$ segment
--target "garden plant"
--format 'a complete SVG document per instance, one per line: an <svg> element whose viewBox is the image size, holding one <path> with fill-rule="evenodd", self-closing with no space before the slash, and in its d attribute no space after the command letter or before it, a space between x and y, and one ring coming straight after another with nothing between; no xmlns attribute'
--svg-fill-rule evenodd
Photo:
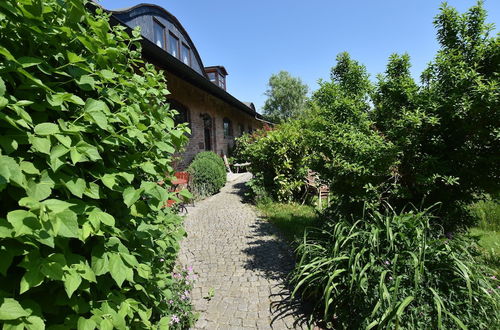
<svg viewBox="0 0 500 330"><path fill-rule="evenodd" d="M206 151L197 154L188 168L188 172L190 173L190 180L189 184L190 192L192 192L195 197L201 199L212 195L220 191L220 190L225 184L227 179L226 168L223 159L212 151Z"/></svg>
<svg viewBox="0 0 500 330"><path fill-rule="evenodd" d="M480 227L495 230L495 223L488 223L498 208L497 199L481 202L489 196L498 196L500 180L500 147L498 135L500 124L500 77L499 73L500 35L492 35L493 27L486 23L486 13L480 1L463 15L444 3L434 21L440 48L418 83L410 75L410 57L406 54L390 56L386 71L378 76L375 83L370 80L366 68L347 53L339 54L328 81L321 81L302 115L274 128L271 133L256 132L253 139L242 137L238 152L252 159L251 168L256 178L250 184L255 192L264 192L275 200L302 202L299 182L304 182L307 169L315 171L330 186L331 204L319 217L314 229L307 229L296 251L298 263L291 279L295 295L314 303L318 317L327 328L459 328L490 329L499 327L500 292L494 260L486 263L476 241L467 234L478 218ZM492 214L481 214L486 210Z"/></svg>
<svg viewBox="0 0 500 330"><path fill-rule="evenodd" d="M184 236L180 217L164 206L165 201L176 197L169 194L172 154L186 142L187 126L174 126L174 113L165 102L168 92L163 73L141 60L140 32L127 30L124 26L111 26L108 15L87 1L25 0L0 2L0 201L0 321L5 329L69 329L186 328L192 323L193 315L182 297L187 289L172 273L180 238ZM156 184L165 179L165 185Z"/></svg>

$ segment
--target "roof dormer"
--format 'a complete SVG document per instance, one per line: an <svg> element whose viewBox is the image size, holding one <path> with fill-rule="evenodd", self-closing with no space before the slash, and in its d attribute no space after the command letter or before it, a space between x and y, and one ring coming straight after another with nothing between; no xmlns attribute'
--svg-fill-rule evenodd
<svg viewBox="0 0 500 330"><path fill-rule="evenodd" d="M210 81L218 86L223 89L226 90L226 77L228 74L226 70L223 66L209 66L211 67L206 67L204 68L207 75Z"/></svg>

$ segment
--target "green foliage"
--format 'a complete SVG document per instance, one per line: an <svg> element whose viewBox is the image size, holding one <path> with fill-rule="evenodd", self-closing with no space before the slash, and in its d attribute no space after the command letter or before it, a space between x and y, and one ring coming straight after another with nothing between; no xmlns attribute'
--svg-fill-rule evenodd
<svg viewBox="0 0 500 330"><path fill-rule="evenodd" d="M173 277L173 283L170 289L172 293L168 301L166 310L168 315L172 315L169 324L170 328L179 329L187 329L191 326L196 323L197 314L191 313L191 292L193 288L194 281L196 280L197 276L193 271L192 267L189 266L179 270L174 270Z"/></svg>
<svg viewBox="0 0 500 330"><path fill-rule="evenodd" d="M500 47L499 36L493 37L489 36L492 27L485 23L486 13L480 3L461 15L454 9L444 4L435 20L440 48L434 60L422 75L423 84L418 88L410 77L408 57L392 55L386 73L380 77L374 102L376 125L392 143L398 146L398 194L393 195L393 202L403 206L408 202L431 205L437 202L442 203L439 212L448 228L470 222L465 206L484 193L495 193L499 191L499 145L498 130L500 123L500 84L498 69Z"/></svg>
<svg viewBox="0 0 500 330"><path fill-rule="evenodd" d="M315 106L308 115L304 131L298 134L303 135L307 146L315 152L311 157L311 168L319 173L320 177L329 183L331 191L339 198L336 206L342 209L347 214L362 212L364 202L374 207L379 205L384 193L390 186L393 169L396 164L396 151L393 144L388 141L374 129L369 117L369 94L372 89L364 66L351 59L347 53L342 53L337 58L337 65L332 69L331 82L321 82L319 90L314 93L312 98Z"/></svg>
<svg viewBox="0 0 500 330"><path fill-rule="evenodd" d="M299 199L306 180L308 159L308 153L303 141L303 136L301 135L300 122L295 121L280 125L275 130L265 131L258 131L251 137L252 143L248 143L248 137L240 138L238 144L242 143L247 146L240 152L240 157L251 163L250 167L250 171L255 175L253 184L257 189L261 188L275 200L286 202Z"/></svg>
<svg viewBox="0 0 500 330"><path fill-rule="evenodd" d="M319 222L318 215L314 207L307 205L301 205L297 203L288 203L290 204L270 202L268 203L261 203L257 204L258 209L266 216L267 220L279 229L290 242L294 243L302 239L307 228L315 226L319 226Z"/></svg>
<svg viewBox="0 0 500 330"><path fill-rule="evenodd" d="M190 174L190 180L189 184L190 190L196 198L204 198L212 195L218 192L225 185L227 177L224 161L215 153L208 151L197 154L187 170Z"/></svg>
<svg viewBox="0 0 500 330"><path fill-rule="evenodd" d="M480 229L494 231L500 231L500 204L498 200L486 199L477 202L471 205L469 209L471 213L475 220L475 222Z"/></svg>
<svg viewBox="0 0 500 330"><path fill-rule="evenodd" d="M226 174L226 167L223 158L219 156L215 153L211 151L205 151L199 153L195 156L194 160L207 159L217 164L218 168L225 174Z"/></svg>
<svg viewBox="0 0 500 330"><path fill-rule="evenodd" d="M371 212L356 222L341 220L334 224L328 224L321 230L311 231L305 235L302 243L297 249L299 261L291 280L295 286L294 295L300 294L308 301L317 302L316 310L331 328L400 328L417 329L432 328L441 329L460 328L491 329L500 323L498 311L500 300L497 279L491 276L492 271L478 263L476 245L467 237L444 238L439 230L430 226L431 218L426 212L386 213Z"/></svg>
<svg viewBox="0 0 500 330"><path fill-rule="evenodd" d="M167 304L174 280L170 274L183 233L180 217L162 208L164 201L173 198L167 187L158 185L165 172L171 173L171 154L185 142L185 126L174 126L173 114L164 102L168 93L163 74L150 65L142 62L138 30L130 37L123 26L110 27L107 17L98 8L94 14L87 12L84 1L28 0L20 1L8 0L0 3L0 205L0 319L5 328L41 329L45 327L91 329L158 328L168 324L171 316Z"/></svg>
<svg viewBox="0 0 500 330"><path fill-rule="evenodd" d="M268 97L263 107L265 116L271 121L277 123L285 121L291 118L298 118L304 110L306 105L308 88L307 85L303 84L300 78L293 77L286 71L281 71L277 74L271 75L265 95Z"/></svg>

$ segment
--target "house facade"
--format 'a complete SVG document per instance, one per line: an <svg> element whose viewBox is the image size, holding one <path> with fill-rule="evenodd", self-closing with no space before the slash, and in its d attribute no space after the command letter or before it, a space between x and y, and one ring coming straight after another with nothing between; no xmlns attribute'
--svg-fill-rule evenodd
<svg viewBox="0 0 500 330"><path fill-rule="evenodd" d="M229 150L234 146L235 138L240 136L245 132L250 132L264 125L261 115L257 113L252 103L242 102L227 92L226 87L226 78L228 74L223 66L211 66L205 67L195 46L188 34L177 18L163 8L156 5L146 4L142 4L121 10L108 11L112 14L111 18L117 24L121 24L133 28L140 26L143 38L142 45L144 60L153 64L165 72L170 93L169 104L181 114L175 119L179 122L187 122L192 130L189 142L178 166L180 168L187 166L198 152L209 150L221 155L227 155Z"/></svg>

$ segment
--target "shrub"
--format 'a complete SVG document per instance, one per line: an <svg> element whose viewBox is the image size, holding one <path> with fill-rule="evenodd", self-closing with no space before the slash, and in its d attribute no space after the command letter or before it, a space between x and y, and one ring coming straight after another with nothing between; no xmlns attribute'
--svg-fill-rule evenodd
<svg viewBox="0 0 500 330"><path fill-rule="evenodd" d="M205 151L199 153L195 156L194 160L204 159L208 159L216 163L217 165L224 174L226 174L226 167L223 159L215 153L211 151Z"/></svg>
<svg viewBox="0 0 500 330"><path fill-rule="evenodd" d="M337 56L337 65L331 70L331 81L322 81L319 88L312 97L315 106L312 109L303 131L297 134L303 135L307 146L315 152L311 157L311 168L317 172L323 180L327 181L337 201L335 207L347 214L361 214L365 204L375 209L379 206L381 201L391 190L391 185L394 181L397 151L392 143L377 131L373 129L373 124L369 117L370 102L369 95L372 89L365 67L354 60L346 52Z"/></svg>
<svg viewBox="0 0 500 330"><path fill-rule="evenodd" d="M465 237L446 239L440 231L430 226L430 217L424 212L391 213L383 214L375 212L353 223L343 219L320 230L306 233L303 242L297 249L299 260L291 280L295 287L294 294L300 293L305 299L317 302L316 309L327 323L335 328L394 328L403 327L411 329L438 328L463 328L492 329L500 322L497 311L500 303L498 281L489 269L477 262L475 244Z"/></svg>
<svg viewBox="0 0 500 330"><path fill-rule="evenodd" d="M492 25L486 23L486 12L481 1L462 15L444 3L434 22L440 47L434 59L422 74L422 83L419 87L414 83L409 70L409 57L392 55L386 73L380 77L377 89L377 95L374 99L376 125L390 141L398 146L398 194L392 195L393 205L410 203L432 205L439 202L442 206L435 212L446 227L450 228L471 224L472 219L468 217L467 206L484 193L494 194L500 190L499 152L500 144L498 137L498 128L500 124L500 82L498 74L498 55L500 51L500 36L491 33Z"/></svg>
<svg viewBox="0 0 500 330"><path fill-rule="evenodd" d="M110 27L107 17L97 8L95 15L88 12L83 1L21 1L10 0L1 2L0 9L0 213L0 321L6 327L43 329L46 325L55 328L153 328L168 325L173 308L166 303L170 299L175 299L174 280L170 273L183 232L180 217L161 207L171 197L167 187L156 184L170 169L171 154L185 142L185 126L174 126L173 115L164 102L168 93L164 76L151 65L142 63L138 30L130 37L123 26Z"/></svg>
<svg viewBox="0 0 500 330"><path fill-rule="evenodd" d="M253 190L261 195L268 195L275 200L289 202L287 201L299 200L302 196L302 189L305 185L307 173L308 153L302 138L301 129L301 124L298 120L278 126L275 130L264 130L256 131L250 138L246 137L241 138L239 142L244 149L240 147L239 152L239 157L251 163L250 170L254 175L252 186ZM264 190L267 194L262 194Z"/></svg>
<svg viewBox="0 0 500 330"><path fill-rule="evenodd" d="M188 171L190 174L190 184L189 182L190 191L198 198L202 198L210 196L218 192L226 184L226 172L223 160L219 156L212 152L203 152L198 154L190 165Z"/></svg>

